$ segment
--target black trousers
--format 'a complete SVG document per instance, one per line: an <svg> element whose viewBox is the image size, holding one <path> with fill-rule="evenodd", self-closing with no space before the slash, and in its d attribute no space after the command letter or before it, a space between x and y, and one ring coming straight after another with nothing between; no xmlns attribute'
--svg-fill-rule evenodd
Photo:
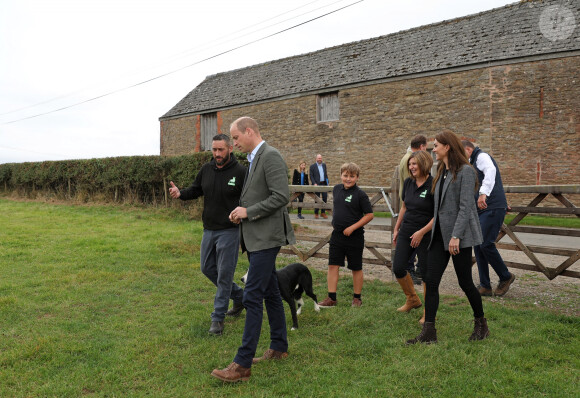
<svg viewBox="0 0 580 398"><path fill-rule="evenodd" d="M243 304L246 309L246 316L242 342L234 359L236 363L244 367L251 367L256 351L260 337L263 317L263 306L265 302L270 329L270 348L277 351L286 352L288 348L287 332L284 308L279 290L275 263L280 247L276 247L248 253L249 266L247 282L243 294Z"/></svg>
<svg viewBox="0 0 580 398"><path fill-rule="evenodd" d="M456 255L451 256L448 249L449 242L443 242L441 231L438 222L433 232L434 236L428 254L427 270L425 282L426 283L425 312L425 322L435 322L436 315L439 304L439 286L444 272L451 257L460 287L466 295L472 308L474 317L478 318L484 316L482 301L480 294L473 282L472 273L472 247L460 248L460 252Z"/></svg>
<svg viewBox="0 0 580 398"><path fill-rule="evenodd" d="M426 276L428 254L427 249L430 240L431 232L427 232L423 237L418 247L416 248L411 247L411 237L409 236L398 235L393 266L393 271L396 277L400 279L405 277L408 271L409 259L417 254L418 260L418 267L421 274L421 278L424 280Z"/></svg>
<svg viewBox="0 0 580 398"><path fill-rule="evenodd" d="M322 193L317 193L315 194L319 197L321 197L322 194L322 199L326 204L328 195L327 191ZM326 181L322 182L319 182L318 185L321 186L327 186L327 185ZM319 209L317 208L315 208L314 211L315 215L319 213ZM327 211L324 209L320 209L321 210L321 214L323 214Z"/></svg>
<svg viewBox="0 0 580 398"><path fill-rule="evenodd" d="M301 203L302 203L305 196L304 192L303 194L302 192L297 198L296 200ZM302 210L302 207L298 207L297 210L298 210L298 214L301 214Z"/></svg>

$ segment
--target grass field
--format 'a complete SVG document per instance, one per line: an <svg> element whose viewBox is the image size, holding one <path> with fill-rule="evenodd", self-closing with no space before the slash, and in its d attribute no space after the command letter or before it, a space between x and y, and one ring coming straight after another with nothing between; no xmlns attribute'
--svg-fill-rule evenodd
<svg viewBox="0 0 580 398"><path fill-rule="evenodd" d="M0 200L0 397L407 397L565 397L578 396L580 377L580 319L523 307L508 297L500 304L484 302L492 337L482 342L467 342L472 329L472 316L465 297L443 296L437 323L439 345L404 347L404 340L415 336L420 330L417 320L421 313L399 314L394 310L404 301L398 285L375 281L364 284L362 309L350 308L351 279L340 279L338 308L315 312L309 298L299 320L301 329L289 332L290 356L286 360L257 364L250 382L226 385L209 375L212 369L229 365L241 341L243 318L228 320L222 338L207 335L215 288L200 272L198 251L203 226L176 212L129 207L60 205ZM316 292L321 299L325 296L326 275L313 271ZM259 355L268 347L268 326L263 329L258 351ZM242 255L235 277L242 276L249 264ZM281 258L280 264L292 262L293 258Z"/></svg>

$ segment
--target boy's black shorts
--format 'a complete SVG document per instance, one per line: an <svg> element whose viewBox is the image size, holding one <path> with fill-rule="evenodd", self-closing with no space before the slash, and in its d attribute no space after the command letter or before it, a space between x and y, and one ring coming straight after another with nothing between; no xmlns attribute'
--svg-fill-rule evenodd
<svg viewBox="0 0 580 398"><path fill-rule="evenodd" d="M343 267L345 266L345 257L346 257L348 264L347 268L354 271L362 270L362 259L363 255L364 245L357 247L342 245L330 242L329 247L329 258L328 265L337 265Z"/></svg>

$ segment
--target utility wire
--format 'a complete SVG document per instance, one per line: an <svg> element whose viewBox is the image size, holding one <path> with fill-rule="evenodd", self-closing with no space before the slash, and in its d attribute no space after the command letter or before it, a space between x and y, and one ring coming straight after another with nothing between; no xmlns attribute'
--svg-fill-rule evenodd
<svg viewBox="0 0 580 398"><path fill-rule="evenodd" d="M238 39L247 35L237 36L240 33L252 28L249 26L221 37L209 42L194 47L173 55L167 57L165 62L159 63L140 70L148 70L158 66L164 65L168 63L172 60L176 60L188 56L191 52L209 47L210 48L220 43L226 43L231 40L224 40L233 36ZM56 97L33 104L25 106L5 112L0 113L0 117L6 115L32 108L59 100L82 92L91 88L99 85L99 83L95 83L91 85ZM293 9L279 14L256 24L253 26L258 26L300 9L320 1L322 0L314 0L314 1ZM138 69L124 73L127 74L132 74L141 71ZM276 24L263 28L247 33L250 34L267 28L275 25ZM297 16L280 22L282 23L305 14L302 14ZM308 12L313 12L319 9L315 9Z"/></svg>
<svg viewBox="0 0 580 398"><path fill-rule="evenodd" d="M217 44L225 44L233 40L225 40L234 35L238 39L269 28L291 20L333 5L344 1L346 0L339 0L329 4L324 5L306 12L281 21L252 31L244 34L240 36L239 33L246 31L254 27L262 25L270 21L272 21L280 17L321 1L322 0L316 0L301 6L282 13L258 23L231 33L204 44L191 48L173 56L170 58L177 59L188 56L193 51L201 49L210 48Z"/></svg>
<svg viewBox="0 0 580 398"><path fill-rule="evenodd" d="M145 71L149 69L167 64L173 60L186 57L189 54L194 51L206 48L210 48L220 44L226 44L233 40L224 40L235 35L236 40L249 35L300 17L308 14L344 1L345 0L339 0L306 12L267 26L251 31L240 36L239 33L246 31L252 27L247 27L216 39L208 43L205 43L169 57L167 61L141 70ZM0 125L8 124L44 115L62 110L109 95L119 92L156 79L154 78L149 80L122 88L85 101L74 104L36 115L2 123ZM43 105L80 93L96 85L93 85L53 98L9 111L0 114L2 116ZM279 14L256 24L253 26L258 26L318 2L322 0L316 0L301 6ZM229 52L227 51L203 60L160 76L158 77L163 77L189 67ZM245 44L248 45L272 36L273 35ZM306 22L307 23L332 13L332 12ZM139 71L138 69L128 73L132 74ZM345 8L357 3L353 3L344 7ZM245 46L245 45L232 49L234 50ZM288 29L302 25L300 24ZM334 11L333 12L341 10L342 8Z"/></svg>
<svg viewBox="0 0 580 398"><path fill-rule="evenodd" d="M1 125L6 125L46 115L68 109L109 96L133 88L143 85L178 72L191 67L245 47L291 30L345 9L361 2L365 0L359 0L352 3L301 23L295 25L255 40L246 43L203 59L188 65L146 80L93 97L89 99L66 106L42 113L2 123Z"/></svg>
<svg viewBox="0 0 580 398"><path fill-rule="evenodd" d="M14 147L6 146L0 146L0 149L4 149L23 152L34 153L44 155L56 156L61 157L66 157L69 155L66 155L54 153L43 152L26 149Z"/></svg>

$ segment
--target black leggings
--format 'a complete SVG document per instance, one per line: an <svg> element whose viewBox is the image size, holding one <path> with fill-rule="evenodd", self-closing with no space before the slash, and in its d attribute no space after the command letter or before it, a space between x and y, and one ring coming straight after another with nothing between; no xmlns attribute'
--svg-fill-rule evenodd
<svg viewBox="0 0 580 398"><path fill-rule="evenodd" d="M409 258L414 254L416 249L418 259L418 267L420 271L422 280L426 277L427 263L427 249L430 240L431 232L427 232L423 237L417 249L411 247L411 240L410 236L398 235L394 259L393 260L393 271L397 279L404 278L407 274L407 270L409 263Z"/></svg>
<svg viewBox="0 0 580 398"><path fill-rule="evenodd" d="M427 276L424 280L426 284L425 322L435 322L436 315L439 304L439 286L444 272L448 264L450 256L448 249L448 242L444 244L438 222L433 232L434 236L428 254ZM460 287L466 295L476 318L484 316L482 301L480 294L473 282L472 273L472 247L460 248L460 252L452 257L454 267Z"/></svg>

